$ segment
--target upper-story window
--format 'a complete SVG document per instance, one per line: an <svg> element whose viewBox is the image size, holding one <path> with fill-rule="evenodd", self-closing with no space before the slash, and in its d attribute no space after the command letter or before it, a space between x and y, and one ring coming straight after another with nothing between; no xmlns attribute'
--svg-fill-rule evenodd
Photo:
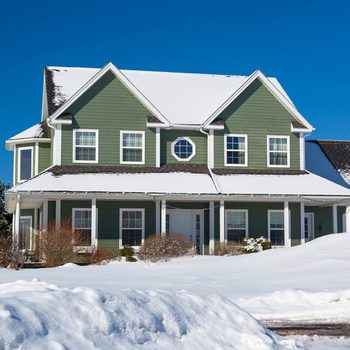
<svg viewBox="0 0 350 350"><path fill-rule="evenodd" d="M247 135L235 134L229 134L225 136L225 166L247 166L248 162L247 141Z"/></svg>
<svg viewBox="0 0 350 350"><path fill-rule="evenodd" d="M73 130L73 162L80 163L98 163L98 130L78 129Z"/></svg>
<svg viewBox="0 0 350 350"><path fill-rule="evenodd" d="M289 136L276 136L267 136L267 142L268 154L267 165L270 167L289 167L290 157Z"/></svg>
<svg viewBox="0 0 350 350"><path fill-rule="evenodd" d="M19 182L24 181L31 178L33 175L33 147L21 147L18 152L19 156L19 160L18 162L19 166L18 171L18 180Z"/></svg>
<svg viewBox="0 0 350 350"><path fill-rule="evenodd" d="M144 164L145 160L145 135L144 131L120 131L120 164Z"/></svg>
<svg viewBox="0 0 350 350"><path fill-rule="evenodd" d="M177 160L182 161L188 161L194 157L195 155L195 145L194 143L190 138L186 137L180 137L175 140L172 144L172 148L171 150L172 154Z"/></svg>

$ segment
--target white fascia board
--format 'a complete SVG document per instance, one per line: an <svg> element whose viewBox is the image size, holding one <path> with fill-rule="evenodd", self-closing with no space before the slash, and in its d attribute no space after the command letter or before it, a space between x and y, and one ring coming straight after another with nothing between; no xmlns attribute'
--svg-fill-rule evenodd
<svg viewBox="0 0 350 350"><path fill-rule="evenodd" d="M50 124L55 125L70 125L72 124L72 120L58 120L56 119L51 122L50 123Z"/></svg>
<svg viewBox="0 0 350 350"><path fill-rule="evenodd" d="M309 129L301 128L294 128L292 125L291 127L291 132L296 133L310 133L315 130L315 128L311 129L307 128Z"/></svg>
<svg viewBox="0 0 350 350"><path fill-rule="evenodd" d="M245 90L258 78L263 84L282 105L291 113L293 117L307 127L308 132L315 130L313 126L305 119L295 107L273 84L261 71L258 70L251 74L248 78L234 94L232 94L230 98L214 112L214 114L203 124L205 128L224 110Z"/></svg>
<svg viewBox="0 0 350 350"><path fill-rule="evenodd" d="M202 129L201 125L181 124L171 124L171 126L163 124L155 123L147 123L146 126L150 128L156 128L172 130L194 130L198 131L198 130ZM209 125L203 128L205 130L224 130L225 126L223 125Z"/></svg>
<svg viewBox="0 0 350 350"><path fill-rule="evenodd" d="M5 143L7 151L8 150L13 150L15 145L19 144L40 142L45 143L50 143L52 139L48 138L23 138L25 139L21 139L7 140Z"/></svg>
<svg viewBox="0 0 350 350"><path fill-rule="evenodd" d="M149 111L165 124L170 125L170 123L161 113L131 82L114 64L110 62L106 65L99 71L84 85L74 94L59 108L49 117L51 125L57 123L55 119L77 100L80 96L98 81L102 77L110 70L123 84Z"/></svg>

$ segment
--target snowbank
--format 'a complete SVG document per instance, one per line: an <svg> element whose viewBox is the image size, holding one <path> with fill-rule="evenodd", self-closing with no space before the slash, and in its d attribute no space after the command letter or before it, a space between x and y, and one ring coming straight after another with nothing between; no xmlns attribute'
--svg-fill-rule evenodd
<svg viewBox="0 0 350 350"><path fill-rule="evenodd" d="M47 349L153 349L168 349L220 349L255 350L295 348L294 342L281 340L261 325L252 317L229 300L218 296L202 297L184 292L147 291L135 291L125 290L113 295L105 295L93 288L76 288L72 290L59 287L55 285L37 281L18 281L0 285L0 348Z"/></svg>

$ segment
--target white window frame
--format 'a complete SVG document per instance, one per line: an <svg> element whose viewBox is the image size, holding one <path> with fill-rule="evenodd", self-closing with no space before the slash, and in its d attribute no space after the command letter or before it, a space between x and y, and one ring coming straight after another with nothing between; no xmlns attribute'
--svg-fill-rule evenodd
<svg viewBox="0 0 350 350"><path fill-rule="evenodd" d="M23 215L25 216L20 216L20 220L23 219L30 219L30 246L29 251L32 251L33 249L33 217L30 215ZM22 251L25 251L25 249L22 249Z"/></svg>
<svg viewBox="0 0 350 350"><path fill-rule="evenodd" d="M122 216L123 212L128 211L141 211L142 213L142 222L141 241L141 245L145 244L144 243L145 237L145 209L143 208L120 208L119 211L119 246L121 249L123 240L122 234L123 235ZM136 247L140 247L138 246L133 246Z"/></svg>
<svg viewBox="0 0 350 350"><path fill-rule="evenodd" d="M277 168L289 168L290 166L290 136L288 135L267 135L267 165L268 167ZM270 151L270 139L271 139L274 138L287 139L287 165L271 165L270 162L270 153L276 151ZM277 151L281 153L285 153L285 151Z"/></svg>
<svg viewBox="0 0 350 350"><path fill-rule="evenodd" d="M120 133L120 164L145 164L145 131L125 130L121 130ZM123 143L123 135L126 134L130 134L141 134L142 136L142 148L137 147L137 148L134 147L134 149L140 149L142 150L142 161L140 162L128 161L124 161L123 158L123 148L124 150ZM131 148L129 147L124 147L127 148Z"/></svg>
<svg viewBox="0 0 350 350"><path fill-rule="evenodd" d="M248 237L249 229L249 219L248 214L249 216L248 209L225 209L225 241L227 241L228 233L228 229L227 225L228 223L227 217L228 213L233 212L244 212L245 214L245 235L246 239Z"/></svg>
<svg viewBox="0 0 350 350"><path fill-rule="evenodd" d="M18 160L17 164L18 166L17 179L17 183L22 183L28 179L21 179L20 175L21 173L21 151L24 150L31 150L31 175L29 179L32 178L34 173L34 168L33 170L34 164L34 148L33 146L30 146L26 147L19 147L17 148L18 152Z"/></svg>
<svg viewBox="0 0 350 350"><path fill-rule="evenodd" d="M75 225L75 212L80 211L90 211L91 213L91 219L92 217L92 209L90 208L72 208L72 231L74 235L75 230L83 229L85 228L77 228ZM84 249L92 247L92 219L91 222L91 229L90 227L91 233L90 242L91 242L90 246L75 246L75 250L80 251L80 249L84 250ZM97 223L96 221L96 225L97 227Z"/></svg>
<svg viewBox="0 0 350 350"><path fill-rule="evenodd" d="M186 162L191 160L196 154L196 146L194 142L188 137L179 137L174 141L172 142L171 147L171 153L174 158L179 161L184 161ZM190 143L192 147L192 155L187 158L181 158L177 156L174 149L177 142L182 141L180 140L184 140Z"/></svg>
<svg viewBox="0 0 350 350"><path fill-rule="evenodd" d="M224 137L224 150L225 154L224 159L225 157L225 161L224 165L226 166L239 167L247 167L248 165L248 135L246 134L225 134ZM245 141L245 149L243 150L235 150L227 149L227 137L244 137ZM237 152L244 151L245 155L245 163L243 164L231 164L227 162L227 151L235 151Z"/></svg>
<svg viewBox="0 0 350 350"><path fill-rule="evenodd" d="M73 129L73 163L90 163L94 164L98 163L99 159L99 130L97 129ZM96 142L95 146L84 146L76 145L76 133L78 132L95 132L95 138ZM94 160L77 160L76 157L76 147L95 148L95 153L96 159Z"/></svg>

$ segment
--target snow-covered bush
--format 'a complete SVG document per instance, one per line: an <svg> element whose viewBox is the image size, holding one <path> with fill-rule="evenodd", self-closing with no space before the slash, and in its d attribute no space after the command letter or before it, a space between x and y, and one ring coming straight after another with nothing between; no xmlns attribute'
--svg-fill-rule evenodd
<svg viewBox="0 0 350 350"><path fill-rule="evenodd" d="M214 255L222 256L227 255L231 256L243 254L243 249L242 245L235 242L227 242L225 243L220 243L220 245L216 246L214 251Z"/></svg>
<svg viewBox="0 0 350 350"><path fill-rule="evenodd" d="M181 235L172 234L168 234L164 236L158 236L154 235L146 239L142 247L140 248L138 256L140 260L143 260L152 262L161 261L165 261L171 258L187 255L193 254L192 243L189 239Z"/></svg>
<svg viewBox="0 0 350 350"><path fill-rule="evenodd" d="M20 249L16 243L12 241L12 237L10 236L6 237L2 236L0 238L0 266L7 268L17 269L15 270L21 269L23 265L26 260L26 256L24 252Z"/></svg>
<svg viewBox="0 0 350 350"><path fill-rule="evenodd" d="M243 253L247 254L259 252L264 250L271 249L271 242L264 237L262 236L258 238L244 238L243 241Z"/></svg>

